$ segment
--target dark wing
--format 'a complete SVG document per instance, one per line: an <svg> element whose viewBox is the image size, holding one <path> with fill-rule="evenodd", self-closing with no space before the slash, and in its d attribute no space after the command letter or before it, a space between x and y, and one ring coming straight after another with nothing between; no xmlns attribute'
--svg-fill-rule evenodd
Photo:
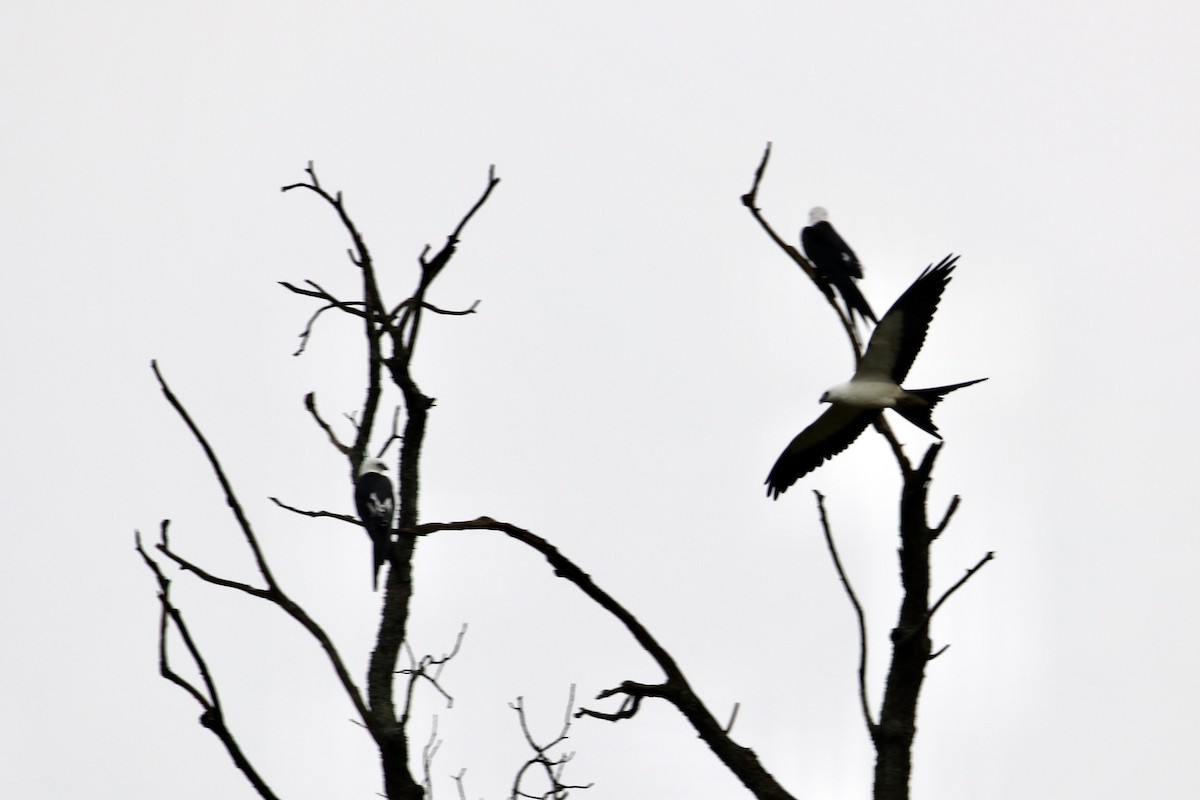
<svg viewBox="0 0 1200 800"><path fill-rule="evenodd" d="M356 509L360 518L368 527L380 524L390 530L394 515L395 503L391 481L382 474L373 472L362 475L356 483L355 490Z"/></svg>
<svg viewBox="0 0 1200 800"><path fill-rule="evenodd" d="M899 385L903 382L923 344L928 328L957 260L957 256L948 256L935 266L927 268L888 310L873 331L865 353L856 370L855 378L884 378Z"/></svg>
<svg viewBox="0 0 1200 800"><path fill-rule="evenodd" d="M813 423L796 436L778 458L766 481L768 495L775 499L799 479L847 448L882 411L879 409L866 409L832 403L829 408Z"/></svg>
<svg viewBox="0 0 1200 800"><path fill-rule="evenodd" d="M801 241L807 256L819 269L823 269L829 264L830 276L835 272L857 278L863 277L860 263L856 255L828 221L822 220L803 228L801 235Z"/></svg>
<svg viewBox="0 0 1200 800"><path fill-rule="evenodd" d="M391 547L391 535L395 509L395 500L391 481L384 475L371 472L361 476L355 486L355 500L357 512L373 542L373 586L377 588L378 571L388 556Z"/></svg>
<svg viewBox="0 0 1200 800"><path fill-rule="evenodd" d="M820 221L802 229L801 242L807 256L816 268L819 276L838 291L850 312L857 312L860 317L876 321L875 315L853 279L864 276L858 258L828 221Z"/></svg>

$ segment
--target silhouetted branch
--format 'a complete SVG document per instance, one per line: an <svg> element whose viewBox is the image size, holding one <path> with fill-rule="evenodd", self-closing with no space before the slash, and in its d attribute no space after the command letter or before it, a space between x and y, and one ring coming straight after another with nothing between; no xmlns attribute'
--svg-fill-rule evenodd
<svg viewBox="0 0 1200 800"><path fill-rule="evenodd" d="M349 455L352 449L341 442L332 428L320 415L317 409L315 399L315 393L309 392L304 399L306 408L317 424L325 433L331 443L340 452L344 455Z"/></svg>
<svg viewBox="0 0 1200 800"><path fill-rule="evenodd" d="M393 442L403 442L403 438L400 432L399 421L401 413L401 407L395 406L393 412L392 424L390 433L388 438L379 449L376 457L382 458Z"/></svg>
<svg viewBox="0 0 1200 800"><path fill-rule="evenodd" d="M312 296L338 304L339 308L364 319L369 353L368 362L368 385L363 404L361 422L356 433L355 442L349 450L351 481L355 476L367 446L381 392L379 376L382 360L378 343L384 331L390 331L390 324L380 298L370 252L362 235L347 212L341 192L331 195L320 186L311 160L306 169L309 176L309 182L293 184L282 187L283 192L299 189L306 189L316 194L334 209L354 245L349 258L362 272L363 290L362 311L358 311L339 301L312 281L307 281L317 293L308 292L288 284L283 285L295 292Z"/></svg>
<svg viewBox="0 0 1200 800"><path fill-rule="evenodd" d="M427 655L418 660L407 642L403 644L411 664L409 668L397 670L399 674L407 675L409 679L406 688L404 708L400 718L401 725L405 725L410 716L416 683L421 679L428 681L445 700L448 708L453 707L454 699L441 685L439 681L443 667L459 653L468 627L464 622L457 636L452 650L438 658Z"/></svg>
<svg viewBox="0 0 1200 800"><path fill-rule="evenodd" d="M484 204L500 181L492 164L489 168L487 186L480 197L462 218L447 239L441 250L431 259L426 259L431 247L427 244L418 260L421 270L418 286L412 297L403 306L403 311L393 336L397 359L403 359L406 364L410 360L418 335L422 310L426 308L425 294L429 287L454 254L465 226Z"/></svg>
<svg viewBox="0 0 1200 800"><path fill-rule="evenodd" d="M896 459L901 471L902 477L909 475L913 469L911 463L904 452L903 447L895 435L885 415L881 413L875 419L873 426L878 433L884 438Z"/></svg>
<svg viewBox="0 0 1200 800"><path fill-rule="evenodd" d="M433 761L443 741L438 738L438 715L433 715L430 734L422 751L422 768L423 778L422 785L424 789L426 800L432 800L433 795L432 774L432 767Z"/></svg>
<svg viewBox="0 0 1200 800"><path fill-rule="evenodd" d="M510 703L510 707L517 712L521 729L526 742L534 752L533 756L521 766L514 779L510 800L517 800L521 798L532 798L536 800L562 800L566 798L569 789L588 789L594 784L578 785L566 784L562 782L562 776L566 766L573 757L575 753L568 753L555 757L549 756L549 751L566 740L571 726L574 703L575 686L571 685L570 691L563 722L558 734L549 743L539 744L531 733L526 716L522 697L518 697L514 703ZM523 791L522 784L528 771L539 767L549 787L547 791L536 795Z"/></svg>
<svg viewBox="0 0 1200 800"><path fill-rule="evenodd" d="M914 467L882 412L874 420L874 428L887 442L900 469L902 480L900 522L900 567L903 592L899 617L891 636L893 648L877 722L872 718L866 685L867 637L865 613L846 575L835 546L822 494L816 493L821 526L836 569L855 610L859 632L860 656L858 675L860 706L876 749L875 800L907 800L917 703L927 663L946 649L933 652L927 629L933 613L993 555L989 554L930 606L929 601L930 546L945 530L958 507L960 498L955 496L938 526L929 527L926 507L932 470L943 443L939 441L927 448L919 464ZM834 308L851 344L857 366L862 357L862 346L849 309L844 314L830 287L813 265L769 226L758 207L758 193L765 176L771 150L769 142L754 175L751 189L740 200L771 239L806 273Z"/></svg>
<svg viewBox="0 0 1200 800"><path fill-rule="evenodd" d="M456 774L452 776L452 777L456 784L459 800L467 800L466 795L464 780L466 770L464 767Z"/></svg>
<svg viewBox="0 0 1200 800"><path fill-rule="evenodd" d="M757 204L757 197L761 182L764 177L772 145L768 143L764 151L762 159L755 173L751 190L741 197L741 202L768 235L801 269L825 297L838 316L851 342L855 363L861 359L862 345L850 313L843 311L836 301L832 288L819 276L815 267L798 249L778 235L766 220Z"/></svg>
<svg viewBox="0 0 1200 800"><path fill-rule="evenodd" d="M232 510L245 539L253 552L259 571L267 586L263 590L246 584L217 577L193 564L172 551L165 538L156 548L179 565L209 583L235 589L275 604L304 627L326 653L345 692L368 728L378 738L378 728L373 726L362 698L333 643L321 627L296 603L285 594L270 571L252 528L214 451L189 414L167 385L156 364L152 361L152 368L166 398L183 420L206 455L213 471L225 494L227 504Z"/></svg>
<svg viewBox="0 0 1200 800"><path fill-rule="evenodd" d="M931 533L932 539L937 539L946 528L954 514L958 508L960 503L960 496L954 495L942 520L939 524L932 529Z"/></svg>
<svg viewBox="0 0 1200 800"><path fill-rule="evenodd" d="M186 410L169 388L159 369L156 361L152 361L151 366L161 390L169 403L180 416L204 452L225 496L228 505L232 511L245 539L252 551L259 571L269 587L274 588L275 583L249 522L214 451Z"/></svg>
<svg viewBox="0 0 1200 800"><path fill-rule="evenodd" d="M944 592L941 596L931 607L927 616L927 622L950 596L960 588L977 572L988 562L994 559L994 551L989 551L955 583Z"/></svg>
<svg viewBox="0 0 1200 800"><path fill-rule="evenodd" d="M437 314L452 316L462 316L474 314L480 304L480 300L475 300L468 309L460 310L453 310L443 309L432 304L426 301L423 304L424 309ZM396 306L388 315L388 319L394 321L397 315L412 304L412 298L409 298Z"/></svg>
<svg viewBox="0 0 1200 800"><path fill-rule="evenodd" d="M862 358L863 346L849 309L845 313L836 301L833 290L818 274L811 262L792 245L780 237L766 220L757 204L757 195L766 170L772 146L768 142L758 167L755 172L751 190L741 197L741 201L774 243L797 264L822 293L837 315L851 345L855 366ZM906 474L912 470L900 444L884 416L880 414L874 422L874 428L884 437L900 465L902 473Z"/></svg>
<svg viewBox="0 0 1200 800"><path fill-rule="evenodd" d="M735 702L732 709L729 721L722 730L727 734L731 733L733 727L736 721L737 716L740 709L740 703Z"/></svg>
<svg viewBox="0 0 1200 800"><path fill-rule="evenodd" d="M581 708L575 715L614 720L625 719L634 715L642 697L661 697L679 710L714 753L759 800L791 800L791 795L764 769L753 751L735 743L725 731L692 688L674 659L658 642L637 618L594 582L591 578L547 541L527 530L485 516L469 521L419 524L400 529L400 535L420 536L442 531L486 530L499 532L534 549L547 559L555 575L569 581L602 608L617 618L638 643L655 661L667 678L661 684L645 684L627 681L615 688L599 693L597 699L626 695L621 709L615 713L599 712Z"/></svg>
<svg viewBox="0 0 1200 800"><path fill-rule="evenodd" d="M159 587L158 596L161 608L159 631L159 653L160 673L164 679L180 687L197 701L203 710L199 721L202 726L212 731L226 749L235 764L264 800L276 800L276 796L246 757L226 723L214 679L179 610L170 600L170 580L166 578L159 565L144 549L139 532L135 532L135 548L154 575ZM199 673L205 687L203 691L174 671L170 665L167 641L171 625L177 631ZM169 521L164 519L161 526L161 548L166 546Z"/></svg>
<svg viewBox="0 0 1200 800"><path fill-rule="evenodd" d="M317 320L325 311L336 308L360 318L365 316L365 311L354 307L365 305L359 301L344 302L334 297L313 281L304 281L315 288L311 290L302 289L288 282L280 281L280 285L297 294L326 300L327 304L321 307L311 315L302 332L299 336L301 343L293 355L298 356L302 354L306 348Z"/></svg>
<svg viewBox="0 0 1200 800"><path fill-rule="evenodd" d="M818 491L813 491L818 503L819 515L826 543L839 578L854 609L858 626L859 640L859 652L858 681L861 711L869 733L874 736L875 722L870 709L866 682L868 653L867 625L863 608L857 597L841 562L832 535L824 503L824 496Z"/></svg>
<svg viewBox="0 0 1200 800"><path fill-rule="evenodd" d="M299 515L311 518L330 518L349 523L361 528L363 523L354 516L325 511L318 511L306 510L291 506L274 497L267 498L281 508L290 511Z"/></svg>

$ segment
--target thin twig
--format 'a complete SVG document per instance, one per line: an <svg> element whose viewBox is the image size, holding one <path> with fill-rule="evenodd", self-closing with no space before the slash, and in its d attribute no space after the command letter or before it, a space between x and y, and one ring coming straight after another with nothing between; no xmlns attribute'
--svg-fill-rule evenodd
<svg viewBox="0 0 1200 800"><path fill-rule="evenodd" d="M555 757L549 756L549 751L567 739L572 722L575 696L575 686L571 684L563 722L558 734L546 744L538 744L529 728L522 696L508 705L517 712L521 731L529 747L534 751L534 755L519 768L514 778L510 799L525 798L551 798L555 800L564 800L568 795L568 789L588 789L594 784L578 785L571 785L562 783L562 776L566 766L574 756L574 752ZM522 791L522 784L527 771L540 766L550 788L538 796Z"/></svg>
<svg viewBox="0 0 1200 800"><path fill-rule="evenodd" d="M943 533L960 504L960 495L954 495L941 522L931 530L931 540L936 539Z"/></svg>
<svg viewBox="0 0 1200 800"><path fill-rule="evenodd" d="M207 456L211 467L224 491L227 503L233 511L241 530L253 553L260 573L267 585L266 589L260 589L212 575L173 552L165 540L158 545L159 551L207 582L235 589L274 603L306 629L325 652L345 692L363 721L375 736L379 734L361 696L332 641L322 628L302 607L287 596L272 575L252 529L214 451L189 414L167 385L156 364L152 361L152 368L166 398L183 420Z"/></svg>
<svg viewBox="0 0 1200 800"><path fill-rule="evenodd" d="M363 523L354 516L325 511L314 511L301 509L287 504L275 497L269 497L267 498L281 508L306 517L313 518L330 518L349 523L361 528Z"/></svg>
<svg viewBox="0 0 1200 800"><path fill-rule="evenodd" d="M741 197L741 201L768 235L802 270L822 293L836 313L850 339L856 365L862 356L862 345L851 315L843 311L837 302L832 288L819 275L814 265L792 245L780 237L766 220L757 204L757 197L761 182L764 177L772 146L768 142L754 177L751 189Z"/></svg>
<svg viewBox="0 0 1200 800"><path fill-rule="evenodd" d="M813 490L817 500L820 520L826 544L840 580L854 609L858 626L859 646L858 684L861 710L869 732L873 737L876 726L870 707L866 682L868 655L868 646L867 625L863 608L844 569L834 542L824 502L824 496L818 491Z"/></svg>
<svg viewBox="0 0 1200 800"><path fill-rule="evenodd" d="M402 644L412 666L406 669L399 669L397 673L409 676L404 707L400 719L402 727L409 719L417 681L423 678L428 681L445 700L448 708L453 708L454 699L439 683L441 673L445 665L459 654L468 626L464 622L457 636L452 650L438 658L428 655L418 659L407 641Z"/></svg>
<svg viewBox="0 0 1200 800"><path fill-rule="evenodd" d="M199 721L221 741L234 763L264 800L277 800L276 796L250 762L226 724L214 678L187 626L182 613L170 600L170 581L156 562L143 547L140 534L135 531L135 549L154 575L159 587L159 598L161 609L159 632L159 651L160 673L163 678L185 690L204 709ZM169 629L173 624L205 685L204 692L174 671L170 664L167 641ZM161 548L166 546L169 521L164 519L161 526Z"/></svg>
<svg viewBox="0 0 1200 800"><path fill-rule="evenodd" d="M949 597L960 588L977 572L988 562L994 559L994 551L989 551L957 581L943 593L939 599L931 606L926 619L926 624Z"/></svg>
<svg viewBox="0 0 1200 800"><path fill-rule="evenodd" d="M315 393L309 392L304 399L305 407L318 425L325 433L331 443L336 449L344 455L349 455L352 449L341 442L332 428L320 415L316 406Z"/></svg>
<svg viewBox="0 0 1200 800"><path fill-rule="evenodd" d="M151 366L163 394L182 419L204 452L225 496L226 501L233 513L244 538L252 551L259 571L269 588L274 589L276 585L250 524L214 451L187 411L169 388L159 369L156 361L152 361Z"/></svg>

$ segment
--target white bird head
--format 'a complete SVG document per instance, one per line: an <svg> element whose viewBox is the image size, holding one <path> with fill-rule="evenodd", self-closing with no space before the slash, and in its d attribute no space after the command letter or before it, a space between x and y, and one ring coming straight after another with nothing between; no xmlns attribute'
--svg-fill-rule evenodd
<svg viewBox="0 0 1200 800"><path fill-rule="evenodd" d="M811 225L828 220L828 212L824 207L818 206L811 209L809 213L809 224Z"/></svg>
<svg viewBox="0 0 1200 800"><path fill-rule="evenodd" d="M381 459L373 457L365 457L361 463L358 472L359 477L371 472L380 473L386 472L389 468L386 462Z"/></svg>

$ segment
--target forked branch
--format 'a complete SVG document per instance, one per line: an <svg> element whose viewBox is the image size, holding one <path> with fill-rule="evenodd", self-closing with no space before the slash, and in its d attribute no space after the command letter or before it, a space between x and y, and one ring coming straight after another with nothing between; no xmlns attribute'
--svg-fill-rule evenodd
<svg viewBox="0 0 1200 800"><path fill-rule="evenodd" d="M226 749L234 763L264 800L277 800L276 796L250 762L226 724L222 707L214 678L188 628L181 612L170 600L170 580L166 578L160 566L143 547L140 533L135 532L135 549L154 575L159 587L158 597L161 609L159 631L159 660L161 677L181 688L196 700L203 710L199 722L214 734ZM184 678L171 667L169 655L168 640L172 626L179 635L201 678L203 689ZM164 520L160 527L161 546L165 547L168 540L169 520Z"/></svg>
<svg viewBox="0 0 1200 800"><path fill-rule="evenodd" d="M615 721L634 716L643 697L658 697L666 700L676 707L715 754L759 800L792 800L791 796L761 764L753 751L735 743L692 688L675 660L635 616L600 587L579 567L543 538L517 526L481 516L476 520L416 525L400 532L415 536L428 535L442 531L486 530L499 532L533 549L546 558L556 576L566 579L598 605L616 618L663 671L666 680L656 685L626 681L616 687L600 693L597 699L625 696L620 709L614 713L580 709L575 716L588 716Z"/></svg>

